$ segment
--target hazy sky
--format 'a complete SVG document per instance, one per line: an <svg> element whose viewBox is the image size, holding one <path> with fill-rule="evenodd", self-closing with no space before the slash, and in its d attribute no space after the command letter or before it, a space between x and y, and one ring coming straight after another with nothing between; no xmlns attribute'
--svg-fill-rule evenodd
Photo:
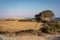
<svg viewBox="0 0 60 40"><path fill-rule="evenodd" d="M0 0L0 18L5 18L9 17L7 18L12 17L25 17L30 18L34 17L34 15L39 13L40 12L44 10L48 10L48 9L53 11L55 13L56 17L60 17L60 0Z"/></svg>

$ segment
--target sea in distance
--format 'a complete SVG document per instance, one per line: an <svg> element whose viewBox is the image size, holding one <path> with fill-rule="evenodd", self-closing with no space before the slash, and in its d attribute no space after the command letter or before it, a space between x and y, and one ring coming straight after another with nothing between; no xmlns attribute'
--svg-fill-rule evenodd
<svg viewBox="0 0 60 40"><path fill-rule="evenodd" d="M55 18L55 20L60 21L60 18Z"/></svg>

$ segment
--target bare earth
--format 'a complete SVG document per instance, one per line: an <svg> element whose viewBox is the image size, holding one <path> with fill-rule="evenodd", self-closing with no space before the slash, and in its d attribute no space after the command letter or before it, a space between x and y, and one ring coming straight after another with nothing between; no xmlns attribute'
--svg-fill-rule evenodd
<svg viewBox="0 0 60 40"><path fill-rule="evenodd" d="M29 36L31 35L20 36L8 37L0 35L0 36L2 39L3 40L45 40L47 38L40 36L42 37L36 36L32 36L34 35Z"/></svg>
<svg viewBox="0 0 60 40"><path fill-rule="evenodd" d="M60 40L60 35L46 35L42 36L30 35L18 36L13 36L9 37L9 36L0 35L0 40ZM54 38L57 37L59 38Z"/></svg>

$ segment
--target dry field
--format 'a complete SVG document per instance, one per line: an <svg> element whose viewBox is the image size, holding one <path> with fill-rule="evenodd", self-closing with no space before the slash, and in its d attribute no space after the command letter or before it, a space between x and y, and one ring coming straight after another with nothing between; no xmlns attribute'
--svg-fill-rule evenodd
<svg viewBox="0 0 60 40"><path fill-rule="evenodd" d="M35 21L18 21L14 20L16 21L13 21L9 20L11 21L5 20L0 20L0 32L3 31L7 32L5 31L12 32L24 30L29 30L30 29L37 30L42 27L42 23L38 23ZM21 33L22 34L24 35L17 34L19 35L9 36L7 35L9 34L5 35L7 34L4 35L0 34L0 40L53 40L54 37L59 36L60 38L60 35L52 36L54 35L44 34L40 36L34 35L30 33L23 33L25 32ZM60 39L59 38L59 40L60 40Z"/></svg>
<svg viewBox="0 0 60 40"><path fill-rule="evenodd" d="M38 23L34 21L28 22L30 21L19 21L21 22L15 21L8 21L0 20L0 31L7 31L11 32L16 31L27 30L32 29L37 30L42 27L42 23Z"/></svg>
<svg viewBox="0 0 60 40"><path fill-rule="evenodd" d="M9 20L10 21L6 20L0 20L0 32L3 31L4 32L9 31L7 32L12 32L24 30L29 30L30 29L37 30L42 27L42 23L38 23L35 21L15 21L17 20L13 21ZM30 33L21 33L24 35L15 35L10 37L10 36L7 35L9 34L5 35L7 34L4 35L0 34L0 40L45 40L46 38L45 37L41 37L34 35Z"/></svg>

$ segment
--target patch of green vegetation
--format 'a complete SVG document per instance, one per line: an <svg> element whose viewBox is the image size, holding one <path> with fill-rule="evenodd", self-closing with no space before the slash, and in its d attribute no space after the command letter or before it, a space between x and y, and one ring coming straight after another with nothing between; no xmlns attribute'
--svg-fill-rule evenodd
<svg viewBox="0 0 60 40"><path fill-rule="evenodd" d="M48 31L54 33L59 31L60 29L60 23L59 25L58 21L53 21L49 22L46 22L48 29Z"/></svg>

